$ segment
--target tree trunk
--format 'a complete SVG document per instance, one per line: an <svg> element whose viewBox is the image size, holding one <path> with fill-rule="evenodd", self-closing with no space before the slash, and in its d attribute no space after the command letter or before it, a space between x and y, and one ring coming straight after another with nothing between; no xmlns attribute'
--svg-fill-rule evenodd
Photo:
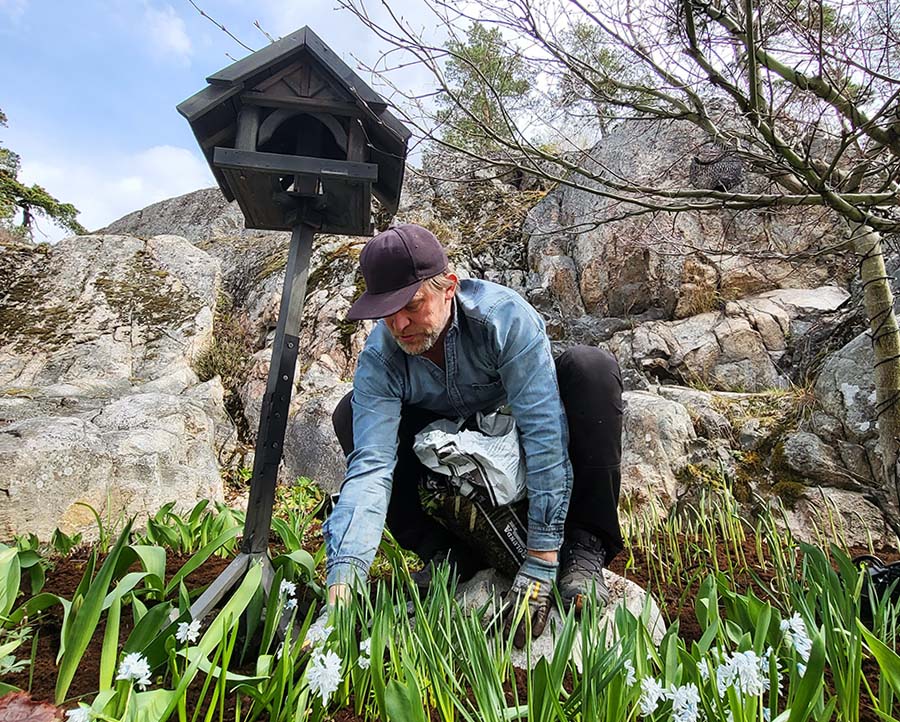
<svg viewBox="0 0 900 722"><path fill-rule="evenodd" d="M850 229L854 249L860 260L860 276L863 286L863 302L870 325L875 360L874 369L878 438L882 474L879 506L896 533L900 533L900 484L898 480L898 458L900 454L900 334L893 306L893 296L885 267L880 233L868 226L854 223Z"/></svg>

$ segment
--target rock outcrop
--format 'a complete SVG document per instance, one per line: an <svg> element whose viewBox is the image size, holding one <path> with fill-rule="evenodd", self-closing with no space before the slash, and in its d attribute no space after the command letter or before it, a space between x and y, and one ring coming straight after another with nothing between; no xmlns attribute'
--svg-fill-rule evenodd
<svg viewBox="0 0 900 722"><path fill-rule="evenodd" d="M781 289L727 303L723 311L702 313L683 320L646 322L632 330L616 333L607 345L623 365L632 367L651 379L699 384L723 390L752 391L787 386L788 380L777 365L788 347L788 339L794 329L802 330L817 314L835 311L849 299L849 293L832 285L814 289Z"/></svg>
<svg viewBox="0 0 900 722"><path fill-rule="evenodd" d="M6 470L0 518L0 538L31 531L46 539L58 524L66 531L90 530L94 520L85 503L109 519L154 512L162 503L176 499L181 507L192 506L198 499L223 497L217 452L233 440L233 430L222 406L222 386L216 379L203 384L191 366L211 339L220 275L218 262L179 236L158 236L145 241L134 237L105 235L70 238L53 247L6 246L0 256L0 271L5 291L0 307L0 462Z"/></svg>
<svg viewBox="0 0 900 722"><path fill-rule="evenodd" d="M811 288L834 283L844 287L853 269L835 256L801 260L791 255L822 247L822 238L838 238L842 232L833 213L799 208L733 212L684 212L676 214L637 213L635 207L590 191L599 187L595 177L626 178L645 186L688 188L691 159L705 143L692 123L673 121L655 124L623 122L579 160L587 175L574 178L580 187L559 187L528 213L525 229L528 239L528 294L539 309L561 325L560 336L578 334L577 320L583 313L596 318L679 319L721 309L727 302L781 287ZM766 191L768 181L748 173L741 191Z"/></svg>
<svg viewBox="0 0 900 722"><path fill-rule="evenodd" d="M544 315L556 349L579 342L610 347L622 363L626 394L622 493L635 505L657 501L671 509L712 476L744 493L748 504L759 494L788 501L797 524L834 505L850 519L875 513L858 489L872 474L875 444L871 349L863 336L823 359L837 328L856 328L859 320L847 300L851 265L837 257L789 256L833 244L841 232L831 213L801 208L746 212L686 212L671 216L629 213L619 201L592 193L598 174L623 172L648 184L686 186L701 141L688 123L635 124L623 122L592 150L578 187L548 188L521 173L497 172L454 156L428 160L441 179L409 169L397 221L425 224L447 247L458 274L498 281L518 290ZM0 460L16 470L15 480L3 488L11 502L0 510L0 537L30 527L45 535L58 520L68 531L84 526L83 502L119 513L145 513L160 502L222 495L219 470L250 465L271 352L289 240L288 234L244 229L240 211L213 188L158 203L122 218L97 235L69 239L52 248L16 246L2 249L0 276L10 290L0 297ZM357 261L365 238L318 236L311 263L281 480L309 475L334 492L344 477L344 458L331 430L331 411L347 390L371 324L347 322L346 311L364 288ZM55 495L44 526L25 510L49 489ZM766 190L766 180L747 173L742 190ZM814 394L793 389L817 372Z"/></svg>

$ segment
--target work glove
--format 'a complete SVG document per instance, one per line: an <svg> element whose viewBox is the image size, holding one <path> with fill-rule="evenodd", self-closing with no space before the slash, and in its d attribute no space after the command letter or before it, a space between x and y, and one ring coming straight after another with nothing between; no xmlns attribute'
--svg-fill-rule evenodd
<svg viewBox="0 0 900 722"><path fill-rule="evenodd" d="M500 613L504 623L504 632L508 635L519 613L523 600L527 600L527 607L516 629L513 641L515 646L520 650L525 646L529 632L533 640L543 633L550 613L552 588L558 569L558 564L527 555L514 579L512 585L502 600Z"/></svg>

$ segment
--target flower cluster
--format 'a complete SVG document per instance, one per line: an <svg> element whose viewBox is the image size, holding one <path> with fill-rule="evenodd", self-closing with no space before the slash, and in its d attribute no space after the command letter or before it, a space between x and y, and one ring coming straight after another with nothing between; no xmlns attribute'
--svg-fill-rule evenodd
<svg viewBox="0 0 900 722"><path fill-rule="evenodd" d="M151 683L151 671L147 660L140 653L136 652L125 656L119 666L116 680L126 680L135 682L142 691L146 689Z"/></svg>
<svg viewBox="0 0 900 722"><path fill-rule="evenodd" d="M357 660L357 663L360 668L364 670L369 668L371 661L371 637L360 642L360 646L359 649L360 655Z"/></svg>
<svg viewBox="0 0 900 722"><path fill-rule="evenodd" d="M626 686L631 687L636 683L636 673L632 661L629 659L624 661L623 666L626 672L626 677L625 682Z"/></svg>
<svg viewBox="0 0 900 722"><path fill-rule="evenodd" d="M328 617L327 609L310 625L306 635L306 642L314 646L326 641L334 630L333 626L327 625Z"/></svg>
<svg viewBox="0 0 900 722"><path fill-rule="evenodd" d="M90 708L81 706L67 711L66 714L66 722L90 722L93 716Z"/></svg>
<svg viewBox="0 0 900 722"><path fill-rule="evenodd" d="M716 683L720 697L724 697L728 689L733 687L740 695L759 696L770 688L770 682L769 673L771 649L770 649L761 657L751 650L743 652L735 652L726 656L716 670Z"/></svg>
<svg viewBox="0 0 900 722"><path fill-rule="evenodd" d="M795 612L791 618L787 620L782 620L780 628L787 642L796 652L803 662L798 665L798 670L801 675L805 674L806 664L808 662L812 646L812 641L808 633L805 623L800 614Z"/></svg>
<svg viewBox="0 0 900 722"><path fill-rule="evenodd" d="M201 622L198 618L189 622L183 622L179 623L176 633L176 640L183 644L188 643L192 644L196 642L199 636Z"/></svg>
<svg viewBox="0 0 900 722"><path fill-rule="evenodd" d="M339 655L330 650L322 652L317 650L313 655L307 667L307 679L312 693L321 697L323 706L327 704L330 697L337 689L341 681L341 659Z"/></svg>
<svg viewBox="0 0 900 722"><path fill-rule="evenodd" d="M641 680L641 695L639 703L642 716L648 716L656 710L660 702L668 700L672 701L672 708L671 721L676 722L697 722L700 715L700 698L698 688L692 683L677 687L673 685L666 689L661 686L655 679L647 677Z"/></svg>
<svg viewBox="0 0 900 722"><path fill-rule="evenodd" d="M286 580L282 580L280 584L279 591L280 596L284 598L284 608L289 611L295 609L297 606L296 591L296 584Z"/></svg>

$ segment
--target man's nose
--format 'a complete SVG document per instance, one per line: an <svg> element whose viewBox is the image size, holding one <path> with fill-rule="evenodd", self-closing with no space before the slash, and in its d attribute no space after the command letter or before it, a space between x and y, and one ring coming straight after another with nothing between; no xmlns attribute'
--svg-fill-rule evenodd
<svg viewBox="0 0 900 722"><path fill-rule="evenodd" d="M390 324L396 332L402 332L409 324L409 319L403 311L399 311L390 317Z"/></svg>

